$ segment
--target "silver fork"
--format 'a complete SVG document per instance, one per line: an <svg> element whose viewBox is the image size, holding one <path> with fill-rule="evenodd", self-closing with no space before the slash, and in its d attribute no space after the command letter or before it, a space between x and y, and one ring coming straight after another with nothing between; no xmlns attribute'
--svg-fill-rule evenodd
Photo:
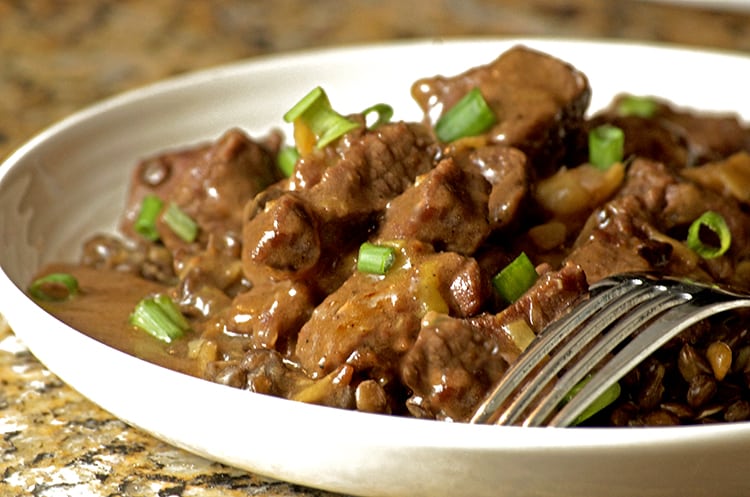
<svg viewBox="0 0 750 497"><path fill-rule="evenodd" d="M642 274L612 276L591 286L589 298L576 306L567 314L543 330L509 369L475 412L470 422L510 425L564 427L571 425L586 408L616 382L657 349L688 327L710 316L732 309L750 306L750 296L696 282L672 278L659 278ZM572 389L587 378L585 385L560 408L562 402Z"/></svg>

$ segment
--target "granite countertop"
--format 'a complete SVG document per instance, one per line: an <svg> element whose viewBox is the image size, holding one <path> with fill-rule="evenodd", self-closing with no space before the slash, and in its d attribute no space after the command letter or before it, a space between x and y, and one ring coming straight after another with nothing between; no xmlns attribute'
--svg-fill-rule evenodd
<svg viewBox="0 0 750 497"><path fill-rule="evenodd" d="M750 13L682 8L665 3L639 1L569 0L451 0L408 2L403 0L319 1L279 0L272 2L229 0L186 2L179 0L157 0L62 2L55 0L0 1L0 159L51 123L97 100L171 75L258 55L316 47L418 37L443 37L489 35L518 35L632 39L750 52ZM291 497L332 495L324 492L270 480L203 459L167 445L111 416L78 394L41 365L13 335L7 327L0 323L0 494L47 496L260 496Z"/></svg>

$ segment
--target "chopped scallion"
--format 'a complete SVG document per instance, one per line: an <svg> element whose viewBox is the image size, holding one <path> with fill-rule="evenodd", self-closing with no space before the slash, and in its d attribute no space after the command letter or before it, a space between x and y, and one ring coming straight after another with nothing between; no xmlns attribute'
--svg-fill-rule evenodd
<svg viewBox="0 0 750 497"><path fill-rule="evenodd" d="M643 118L652 118L658 108L656 101L650 97L629 95L622 98L618 104L617 109L618 116L635 116Z"/></svg>
<svg viewBox="0 0 750 497"><path fill-rule="evenodd" d="M287 178L293 174L296 163L299 159L300 155L296 148L291 146L286 146L281 148L277 156L277 164L282 173Z"/></svg>
<svg viewBox="0 0 750 497"><path fill-rule="evenodd" d="M439 140L445 143L451 142L460 138L478 135L486 131L497 122L495 114L485 100L479 88L475 88L470 91L450 109L445 112L437 121L435 127L435 133Z"/></svg>
<svg viewBox="0 0 750 497"><path fill-rule="evenodd" d="M317 136L317 147L322 148L348 132L359 127L358 123L351 121L334 111L324 90L320 87L316 87L291 108L284 116L285 122L295 122L299 121L309 128Z"/></svg>
<svg viewBox="0 0 750 497"><path fill-rule="evenodd" d="M538 277L538 275L534 266L526 254L522 253L492 278L493 285L502 298L511 303L515 301L534 284Z"/></svg>
<svg viewBox="0 0 750 497"><path fill-rule="evenodd" d="M156 220L163 207L163 201L157 196L153 194L149 194L143 197L139 213L134 223L134 227L135 231L145 238L151 241L155 241L159 239L159 234L156 227Z"/></svg>
<svg viewBox="0 0 750 497"><path fill-rule="evenodd" d="M579 415L572 424L577 425L581 423L614 402L621 395L621 387L619 383L615 382L593 401ZM591 380L590 376L581 381L575 386L571 390L563 399L562 402L564 404L568 402L580 392L586 384Z"/></svg>
<svg viewBox="0 0 750 497"><path fill-rule="evenodd" d="M705 259L709 259L718 257L722 255L729 249L732 239L731 232L725 220L719 213L712 211L707 211L690 224L688 232L687 242L688 247ZM703 228L710 230L718 240L718 246L704 243L701 237L701 232Z"/></svg>
<svg viewBox="0 0 750 497"><path fill-rule="evenodd" d="M369 115L374 114L377 116L376 120L371 124L367 125L368 129L374 129L390 121L394 113L393 108L389 105L382 103L366 108L362 113L367 123Z"/></svg>
<svg viewBox="0 0 750 497"><path fill-rule="evenodd" d="M189 243L194 241L198 232L198 224L176 204L172 201L165 211L163 217L164 222L169 226L171 230L183 240Z"/></svg>
<svg viewBox="0 0 750 497"><path fill-rule="evenodd" d="M33 281L28 290L30 295L37 300L46 301L61 301L69 299L79 293L79 287L77 279L73 275L66 273L50 273Z"/></svg>
<svg viewBox="0 0 750 497"><path fill-rule="evenodd" d="M175 303L166 295L160 294L155 296L145 298L139 301L130 317L130 323L145 331L160 340L169 343L176 339L181 337L189 328L189 324Z"/></svg>
<svg viewBox="0 0 750 497"><path fill-rule="evenodd" d="M366 242L360 246L357 263L357 269L361 272L384 275L395 261L395 248L390 246L378 245Z"/></svg>
<svg viewBox="0 0 750 497"><path fill-rule="evenodd" d="M283 116L284 121L291 123L304 115L308 110L316 105L330 106L327 96L322 88L319 85L312 90L301 99L288 111Z"/></svg>
<svg viewBox="0 0 750 497"><path fill-rule="evenodd" d="M624 147L624 132L618 127L608 124L603 124L591 130L588 135L589 155L589 162L596 167L602 169L608 169L612 164L623 161Z"/></svg>

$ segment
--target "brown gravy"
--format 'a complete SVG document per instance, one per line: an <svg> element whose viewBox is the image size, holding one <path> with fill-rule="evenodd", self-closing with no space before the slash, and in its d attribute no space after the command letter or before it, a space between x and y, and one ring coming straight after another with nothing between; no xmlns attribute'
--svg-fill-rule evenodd
<svg viewBox="0 0 750 497"><path fill-rule="evenodd" d="M144 296L166 290L163 285L143 279L131 274L111 270L95 269L77 265L56 263L46 266L38 276L56 272L69 273L77 278L81 292L74 298L63 301L39 302L42 307L68 325L105 344L119 350L167 368L196 376L199 375L196 362L187 356L187 344L189 337L177 340L170 344L164 343L152 337L143 331L129 324L129 316L140 299Z"/></svg>

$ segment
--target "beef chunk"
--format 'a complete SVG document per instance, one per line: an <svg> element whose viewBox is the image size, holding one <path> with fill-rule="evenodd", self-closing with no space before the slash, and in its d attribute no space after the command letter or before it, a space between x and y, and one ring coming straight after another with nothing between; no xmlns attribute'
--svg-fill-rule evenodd
<svg viewBox="0 0 750 497"><path fill-rule="evenodd" d="M687 165L694 165L723 159L740 150L750 151L750 128L744 127L735 115L723 114L697 113L692 111L682 110L672 106L661 104L658 109L656 115L658 119L662 119L675 128L684 136L688 146L688 160Z"/></svg>
<svg viewBox="0 0 750 497"><path fill-rule="evenodd" d="M422 418L448 419L458 421L466 419L508 367L508 363L499 355L503 345L513 346L504 342L504 335L495 335L489 327L473 326L470 320L458 319L431 312L423 320L416 342L405 356L401 370L403 381L413 392L406 405L412 415Z"/></svg>
<svg viewBox="0 0 750 497"><path fill-rule="evenodd" d="M551 271L544 273L529 291L509 307L495 315L483 314L465 320L434 314L425 317L414 345L404 357L401 370L402 380L414 392L407 405L414 416L466 421L489 391L534 335L563 314L571 304L587 291L586 278L579 267L570 264L555 272Z"/></svg>
<svg viewBox="0 0 750 497"><path fill-rule="evenodd" d="M287 192L276 200L266 204L265 209L260 212L244 230L244 243L253 261L281 272L301 272L309 269L319 261L321 253L319 231L319 222L311 205L298 192ZM272 232L262 228L273 227Z"/></svg>
<svg viewBox="0 0 750 497"><path fill-rule="evenodd" d="M476 168L491 185L487 208L487 214L491 229L496 230L502 229L510 225L523 205L529 191L530 181L526 155L518 149L511 147L499 145L487 145L473 150L464 157L465 167Z"/></svg>
<svg viewBox="0 0 750 497"><path fill-rule="evenodd" d="M489 225L487 219L487 208L490 185L479 173L477 169L461 169L452 158L443 160L431 171L418 180L415 186L407 190L391 202L386 210L384 219L378 235L380 239L401 239L412 238L431 244L438 250L447 250L469 255L473 253L485 239L489 232Z"/></svg>
<svg viewBox="0 0 750 497"><path fill-rule="evenodd" d="M360 221L369 217L372 213L382 211L389 201L412 185L417 176L430 170L433 165L430 149L432 142L427 139L421 126L398 122L382 126L373 131L366 132L356 141L340 152L341 159L326 169L320 181L309 189L309 197L324 224L341 220Z"/></svg>
<svg viewBox="0 0 750 497"><path fill-rule="evenodd" d="M222 237L227 233L241 233L243 219L241 207L249 199L279 179L279 173L274 158L275 151L258 142L252 140L237 128L227 132L214 143L176 152L170 152L146 159L135 168L127 206L121 226L124 233L132 237L137 237L132 226L139 212L142 198L150 192L159 196L165 203L174 202L197 222L203 233ZM161 226L160 234L167 245L179 245L180 241L165 226Z"/></svg>
<svg viewBox="0 0 750 497"><path fill-rule="evenodd" d="M316 309L300 331L297 343L296 355L304 370L314 378L327 374L343 363L352 365L358 373L364 373L383 384L391 383L398 374L398 361L413 343L420 328L420 321L429 309L458 316L466 316L476 313L484 302L486 287L475 261L450 252L434 253L429 245L414 241L400 245L395 263L385 276L374 275L356 272L337 290L328 296Z"/></svg>
<svg viewBox="0 0 750 497"><path fill-rule="evenodd" d="M624 186L616 198L599 209L589 218L568 258L582 266L591 282L619 272L634 271L656 271L702 279L744 284L733 280L734 268L748 257L744 253L748 243L750 217L734 198L722 195L686 179L677 172L658 162L637 158L629 169ZM710 210L720 213L726 220L732 234L732 246L724 256L709 260L702 259L684 244L688 227L697 217Z"/></svg>
<svg viewBox="0 0 750 497"><path fill-rule="evenodd" d="M437 76L416 81L412 87L412 94L424 111L426 120L433 124L446 110L451 108L471 89L478 87L486 100L495 113L498 121L486 135L490 142L519 148L527 155L534 170L544 176L550 173L564 161L566 143L577 135L583 125L583 116L590 102L591 91L586 76L570 65L550 56L522 46L517 46L503 53L492 63L474 68L454 77Z"/></svg>
<svg viewBox="0 0 750 497"><path fill-rule="evenodd" d="M349 252L367 238L370 221L385 209L388 202L412 185L416 177L432 169L432 159L428 149L430 142L425 140L419 125L393 123L354 137L340 152L338 158L325 169L318 182L296 191L277 192L259 207L245 210L251 218L246 221L243 232L243 261L246 275L251 280L259 274L258 266L272 270L275 278L312 279L335 266L341 267L339 256ZM334 281L322 291L328 292L338 286L341 281Z"/></svg>
<svg viewBox="0 0 750 497"><path fill-rule="evenodd" d="M589 281L593 283L613 274L634 271L649 271L656 268L664 270L671 255L672 247L669 243L650 239L648 224L649 217L638 200L633 197L624 197L610 202L592 214L577 240L573 249L566 259L582 267Z"/></svg>
<svg viewBox="0 0 750 497"><path fill-rule="evenodd" d="M609 107L592 118L589 127L594 127L604 123L610 123L623 129L625 133L625 156L639 156L649 158L673 167L687 167L720 160L740 151L750 151L750 128L742 124L735 115L703 112L698 113L688 109L682 109L663 99L653 98L655 110L651 116L623 115L619 108L622 102L629 95L620 95L614 99Z"/></svg>
<svg viewBox="0 0 750 497"><path fill-rule="evenodd" d="M294 349L298 331L311 314L315 305L314 297L308 286L300 282L293 282L288 280L276 281L268 281L239 294L234 298L231 306L217 320L217 325L207 328L209 332L208 338L216 339L209 334L213 332L226 333L225 341L235 338L243 342L243 348L264 349L276 350L286 355Z"/></svg>
<svg viewBox="0 0 750 497"><path fill-rule="evenodd" d="M530 289L510 306L497 315L499 320L508 323L516 321L521 319L528 323L532 330L537 333L550 323L562 315L576 298L587 291L588 285L586 275L579 265L568 262L557 271L544 271Z"/></svg>

